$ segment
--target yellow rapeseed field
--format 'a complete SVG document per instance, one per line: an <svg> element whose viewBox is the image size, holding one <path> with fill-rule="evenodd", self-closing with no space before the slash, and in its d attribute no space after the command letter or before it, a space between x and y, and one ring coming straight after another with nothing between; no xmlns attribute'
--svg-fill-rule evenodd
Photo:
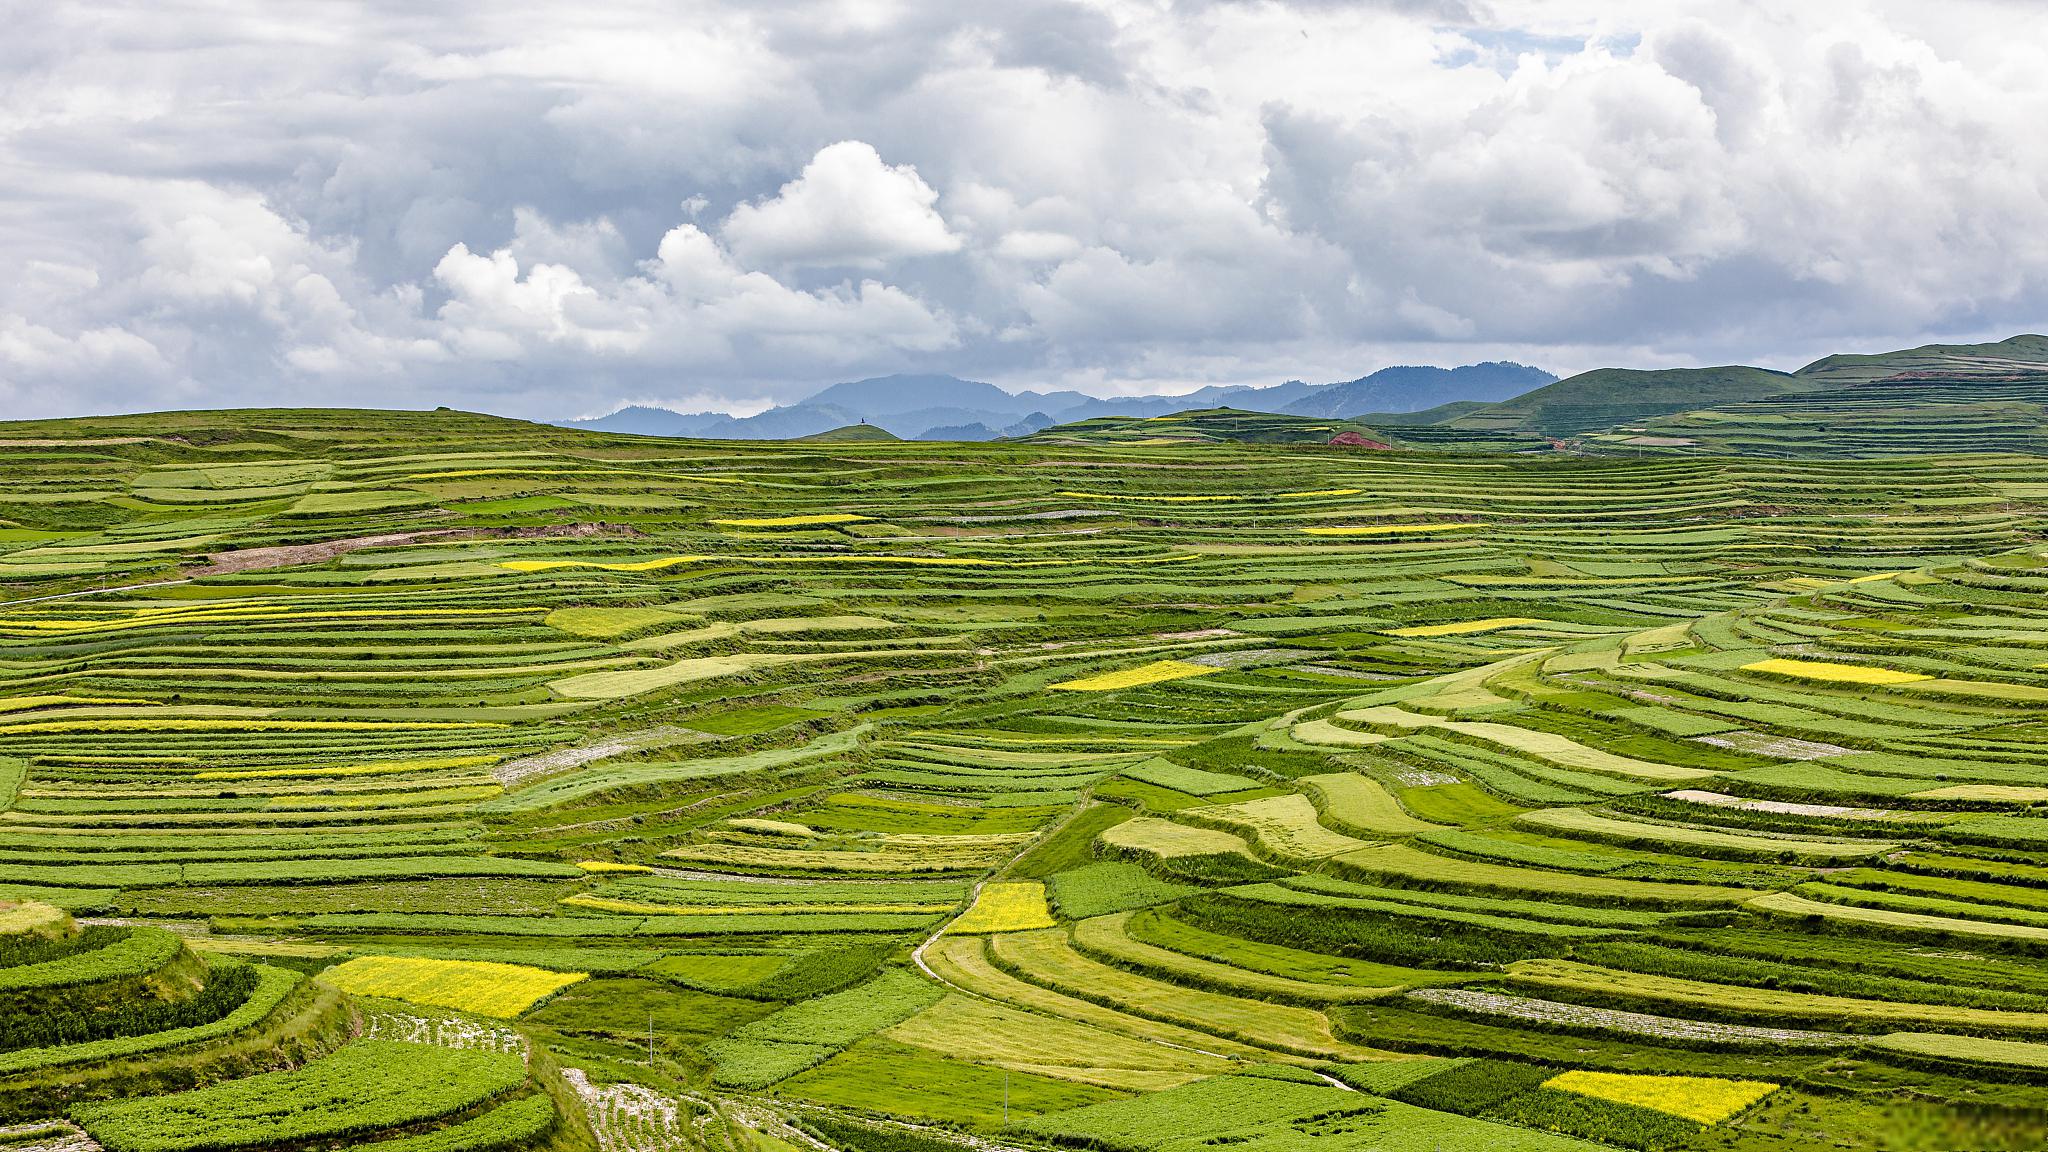
<svg viewBox="0 0 2048 1152"><path fill-rule="evenodd" d="M974 904L947 928L948 933L969 934L1021 931L1053 927L1056 923L1047 906L1044 885L1036 881L989 882L982 887Z"/></svg>
<svg viewBox="0 0 2048 1152"><path fill-rule="evenodd" d="M634 562L608 562L569 560L516 560L499 562L500 567L519 572L542 572L563 568L591 568L621 572L647 572L683 564L709 562L810 563L886 563L964 567L1029 566L1045 562L1036 561L1007 565L1000 561L976 558L885 555L804 555L800 556L686 555ZM1071 563L1067 561L1053 561L1049 563Z"/></svg>
<svg viewBox="0 0 2048 1152"><path fill-rule="evenodd" d="M1638 1075L1572 1070L1546 1081L1544 1087L1608 1101L1642 1107L1709 1125L1737 1114L1778 1089L1777 1083L1680 1076Z"/></svg>
<svg viewBox="0 0 2048 1152"><path fill-rule="evenodd" d="M620 572L645 572L682 564L709 561L717 558L707 555L684 555L658 558L644 561L588 561L568 559L540 560L512 560L499 562L499 566L513 571L533 573L565 568L590 568Z"/></svg>
<svg viewBox="0 0 2048 1152"><path fill-rule="evenodd" d="M1434 625L1423 625L1391 630L1384 634L1399 637L1433 637L1481 633L1507 628L1546 623L1541 619L1512 617L1482 619Z"/></svg>
<svg viewBox="0 0 2048 1152"><path fill-rule="evenodd" d="M587 872L596 874L609 873L651 873L653 869L646 865L609 861L586 860L577 862L577 866Z"/></svg>
<svg viewBox="0 0 2048 1152"><path fill-rule="evenodd" d="M291 605L195 609L173 612L153 610L139 611L127 617L86 618L0 618L0 630L20 630L35 634L118 631L152 627L162 624L190 625L197 623L282 623L292 625L314 620L356 620L401 617L461 618L530 615L548 612L546 607L461 607L418 609L347 609L313 610Z"/></svg>
<svg viewBox="0 0 2048 1152"><path fill-rule="evenodd" d="M1240 502L1259 499L1257 494L1185 495L1096 493L1062 490L1055 493L1063 497L1094 500L1162 502L1177 503L1215 502ZM1363 490L1351 488L1285 492L1273 494L1273 498L1304 498L1358 495ZM1178 443L1173 440L1162 440L1158 443Z"/></svg>
<svg viewBox="0 0 2048 1152"><path fill-rule="evenodd" d="M975 557L841 554L768 556L767 555L692 555L672 556L643 561L595 561L564 559L499 561L497 567L517 572L536 573L565 568L589 568L620 572L648 572L683 564L712 562L729 563L747 562L770 564L815 563L898 564L955 567L1005 567L1018 568L1075 565L1082 561L1061 559L1016 561L1002 561ZM1200 558L1199 554L1185 553L1154 557L1136 557L1102 562L1131 566L1181 562Z"/></svg>
<svg viewBox="0 0 2048 1152"><path fill-rule="evenodd" d="M487 766L495 763L500 757L492 755L382 761L340 765L287 767L283 768L203 771L192 776L194 780L217 781L311 777L354 777L448 770Z"/></svg>
<svg viewBox="0 0 2048 1152"><path fill-rule="evenodd" d="M720 916L772 916L793 913L911 914L943 912L951 905L930 903L858 903L800 902L726 905L700 904L667 904L619 899L579 893L560 899L559 904L627 915Z"/></svg>
<svg viewBox="0 0 2048 1152"><path fill-rule="evenodd" d="M587 978L588 973L555 971L515 964L392 956L363 956L321 972L319 980L348 993L392 998L509 1019L569 986Z"/></svg>
<svg viewBox="0 0 2048 1152"><path fill-rule="evenodd" d="M1477 527L1477 525L1462 523L1422 523L1418 524L1401 524L1346 526L1326 526L1306 527L1301 530L1306 534L1324 536L1341 536L1430 533Z"/></svg>
<svg viewBox="0 0 2048 1152"><path fill-rule="evenodd" d="M1194 495L1097 493L1069 490L1059 490L1055 494L1063 497L1092 500L1158 502L1179 503L1216 502L1242 502L1252 497L1245 495Z"/></svg>
<svg viewBox="0 0 2048 1152"><path fill-rule="evenodd" d="M1095 676L1050 684L1048 688L1054 690L1098 692L1109 691L1219 672L1220 668L1175 660L1165 660L1121 671L1106 673Z"/></svg>
<svg viewBox="0 0 2048 1152"><path fill-rule="evenodd" d="M249 717L213 719L139 719L117 718L37 722L0 726L0 735L22 735L85 731L210 731L214 732L307 731L419 731L508 727L504 723L476 721L303 721Z"/></svg>
<svg viewBox="0 0 2048 1152"><path fill-rule="evenodd" d="M709 522L721 526L757 528L764 527L785 527L838 524L870 520L868 516L846 513L825 513L821 514L805 514L774 517L714 519Z"/></svg>
<svg viewBox="0 0 2048 1152"><path fill-rule="evenodd" d="M1853 665L1830 662L1779 658L1771 658L1741 666L1742 670L1811 680L1874 685L1906 684L1930 680L1932 676L1879 667Z"/></svg>
<svg viewBox="0 0 2048 1152"><path fill-rule="evenodd" d="M155 705L157 701L136 698L106 697L97 698L62 695L31 695L0 699L0 712L23 711L48 707L71 706L104 706Z"/></svg>

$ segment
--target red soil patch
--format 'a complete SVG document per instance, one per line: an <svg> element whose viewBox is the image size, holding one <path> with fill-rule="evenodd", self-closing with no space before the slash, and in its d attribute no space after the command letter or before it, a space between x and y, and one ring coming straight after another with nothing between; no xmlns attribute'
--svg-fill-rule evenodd
<svg viewBox="0 0 2048 1152"><path fill-rule="evenodd" d="M1391 445L1368 438L1354 431L1346 431L1335 436L1328 441L1329 446L1360 447L1375 450L1391 450Z"/></svg>

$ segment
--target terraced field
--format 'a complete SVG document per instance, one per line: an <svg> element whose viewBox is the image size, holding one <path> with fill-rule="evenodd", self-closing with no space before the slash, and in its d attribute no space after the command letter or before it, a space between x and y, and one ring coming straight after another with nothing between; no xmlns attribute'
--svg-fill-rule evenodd
<svg viewBox="0 0 2048 1152"><path fill-rule="evenodd" d="M572 432L466 415L266 411L7 425L0 481L0 1093L1 1143L113 1148L718 1149L1190 1148L1207 1140L1301 1148L2039 1148L2048 1133L2048 544L2048 460L2003 454L1834 462L1393 451L1188 435L992 443L697 443Z"/></svg>

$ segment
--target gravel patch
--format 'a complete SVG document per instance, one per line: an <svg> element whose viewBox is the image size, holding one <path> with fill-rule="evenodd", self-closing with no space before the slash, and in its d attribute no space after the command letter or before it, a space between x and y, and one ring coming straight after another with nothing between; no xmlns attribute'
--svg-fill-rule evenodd
<svg viewBox="0 0 2048 1152"><path fill-rule="evenodd" d="M1511 1018L1536 1024L1606 1031L1672 1040L1767 1047L1830 1048L1854 1046L1859 1038L1836 1033L1754 1027L1690 1020L1471 990L1430 988L1409 992L1407 997L1475 1014Z"/></svg>
<svg viewBox="0 0 2048 1152"><path fill-rule="evenodd" d="M1746 753L1788 760L1814 760L1848 754L1851 749L1826 743L1772 735L1747 729L1691 738L1696 742Z"/></svg>

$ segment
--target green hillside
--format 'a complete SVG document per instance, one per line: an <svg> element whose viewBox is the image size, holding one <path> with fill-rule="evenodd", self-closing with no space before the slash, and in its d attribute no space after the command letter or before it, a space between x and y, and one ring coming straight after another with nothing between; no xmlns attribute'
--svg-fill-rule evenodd
<svg viewBox="0 0 2048 1152"><path fill-rule="evenodd" d="M0 1143L9 1152L666 1152L1055 1152L1383 1152L1782 1152L1819 1146L1916 1152L2048 1146L2048 528L2048 457L2012 453L1858 459L1349 450L1256 441L1243 412L1128 424L1124 440L698 442L547 428L462 414L265 411L0 424Z"/></svg>
<svg viewBox="0 0 2048 1152"><path fill-rule="evenodd" d="M1478 431L1533 431L1552 436L1574 436L1638 422L1652 417L1699 407L1703 403L1738 402L1800 390L1809 386L1790 374L1743 366L1724 366L1711 368L1646 370L1608 368L1584 372L1510 400L1471 410L1448 421L1450 427Z"/></svg>
<svg viewBox="0 0 2048 1152"><path fill-rule="evenodd" d="M1651 419L1636 430L1589 437L1586 447L1702 453L1732 453L1811 457L1841 457L1998 451L2048 453L2048 371L1953 376L1931 370L1836 388L1723 405Z"/></svg>
<svg viewBox="0 0 2048 1152"><path fill-rule="evenodd" d="M1585 439L1585 449L1858 456L1906 452L2037 451L2048 445L2039 384L2048 368L2048 336L2024 335L1991 344L1937 345L1881 354L1829 356L1790 374L1743 366L1660 370L1596 369L1510 400L1446 414L1432 426L1478 433L1522 432Z"/></svg>
<svg viewBox="0 0 2048 1152"><path fill-rule="evenodd" d="M1832 387L1869 382L1904 373L1937 372L1948 378L2000 376L2019 371L2039 371L2048 367L2048 336L2025 334L1997 342L1969 345L1928 345L1912 349L1872 355L1841 354L1828 356L1798 370L1799 377Z"/></svg>

